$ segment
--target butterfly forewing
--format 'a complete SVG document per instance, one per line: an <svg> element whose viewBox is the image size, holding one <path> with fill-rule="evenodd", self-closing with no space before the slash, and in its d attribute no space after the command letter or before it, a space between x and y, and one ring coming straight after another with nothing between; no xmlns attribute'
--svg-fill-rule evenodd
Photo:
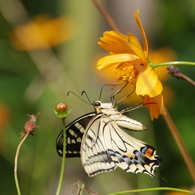
<svg viewBox="0 0 195 195"><path fill-rule="evenodd" d="M89 122L96 114L93 112L84 115L78 118L69 124L66 128L66 157L80 157L80 148L82 137L86 127ZM63 152L63 131L61 131L57 138L56 143L56 149L59 155L62 156Z"/></svg>

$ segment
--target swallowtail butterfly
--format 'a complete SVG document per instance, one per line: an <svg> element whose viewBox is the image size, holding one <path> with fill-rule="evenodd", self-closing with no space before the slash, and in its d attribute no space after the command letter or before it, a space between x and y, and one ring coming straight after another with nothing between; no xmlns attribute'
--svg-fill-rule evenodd
<svg viewBox="0 0 195 195"><path fill-rule="evenodd" d="M161 158L156 155L156 150L151 146L127 134L124 130L138 131L147 130L141 123L130 118L122 113L130 111L134 109L125 109L119 112L113 104L114 103L103 103L100 101L94 101L93 105L96 111L82 116L75 120L66 127L66 157L81 157L82 164L88 176L94 176L102 172L106 172L114 170L118 167L127 172L138 173L146 173L155 178L154 172L156 167L160 166ZM61 157L63 152L63 132L61 132L57 138L56 143L57 152Z"/></svg>

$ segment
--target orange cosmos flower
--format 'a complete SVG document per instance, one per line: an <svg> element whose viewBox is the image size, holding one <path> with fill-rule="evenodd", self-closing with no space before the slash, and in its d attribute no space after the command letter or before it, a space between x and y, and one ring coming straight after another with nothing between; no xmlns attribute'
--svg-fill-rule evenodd
<svg viewBox="0 0 195 195"><path fill-rule="evenodd" d="M136 88L136 94L143 98L144 102L150 111L151 119L158 118L159 114L166 114L164 106L162 93L163 87L156 74L153 70L148 61L148 44L145 32L138 16L139 11L138 9L134 16L136 21L141 31L144 45L144 49L143 50L138 40L134 35L130 33L126 36L120 33L113 31L106 31L103 36L98 43L99 46L111 53L111 55L105 57L100 59L97 64L97 68L100 70L113 66L116 66L116 71L115 71L117 79L126 82L130 84L134 84Z"/></svg>

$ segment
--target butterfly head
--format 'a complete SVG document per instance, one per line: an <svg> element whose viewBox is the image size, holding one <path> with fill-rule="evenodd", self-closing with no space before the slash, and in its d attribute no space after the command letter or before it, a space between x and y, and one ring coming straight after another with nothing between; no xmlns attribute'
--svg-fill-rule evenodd
<svg viewBox="0 0 195 195"><path fill-rule="evenodd" d="M97 114L100 113L107 115L114 114L118 113L118 111L116 111L116 109L113 105L112 103L102 103L102 102L98 100L99 101L95 101L94 100L93 105Z"/></svg>

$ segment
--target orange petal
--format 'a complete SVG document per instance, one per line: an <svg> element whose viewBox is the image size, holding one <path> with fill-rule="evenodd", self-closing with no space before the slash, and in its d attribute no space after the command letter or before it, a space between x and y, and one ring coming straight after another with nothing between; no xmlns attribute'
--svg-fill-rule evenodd
<svg viewBox="0 0 195 195"><path fill-rule="evenodd" d="M116 54L114 55L107 56L105 57L100 59L97 63L97 69L100 70L107 68L114 65L118 65L123 62L131 61L139 59L136 55L128 54Z"/></svg>
<svg viewBox="0 0 195 195"><path fill-rule="evenodd" d="M110 52L114 54L125 53L129 53L134 51L131 51L127 44L128 40L127 36L124 35L120 33L113 31L108 31L104 32L103 36L97 44L105 50Z"/></svg>
<svg viewBox="0 0 195 195"><path fill-rule="evenodd" d="M132 34L129 33L128 36L128 45L130 49L134 51L135 55L139 56L140 58L146 62L148 61L146 60L144 52L139 42L136 37Z"/></svg>
<svg viewBox="0 0 195 195"><path fill-rule="evenodd" d="M158 118L160 114L166 114L166 111L164 107L164 103L162 94L159 94L158 96L151 98L150 97L146 95L147 96L141 96L143 99L144 103L146 103L146 105L148 108L150 112L151 119L153 120L154 118Z"/></svg>
<svg viewBox="0 0 195 195"><path fill-rule="evenodd" d="M141 31L144 45L144 52L146 59L148 55L148 43L146 35L143 27L138 15L139 15L139 11L138 9L134 15L134 17Z"/></svg>
<svg viewBox="0 0 195 195"><path fill-rule="evenodd" d="M156 74L151 67L149 64L146 70L139 73L136 83L136 94L144 96L147 95L150 97L154 97L160 94L161 93L163 88L161 83L158 79L157 75Z"/></svg>

